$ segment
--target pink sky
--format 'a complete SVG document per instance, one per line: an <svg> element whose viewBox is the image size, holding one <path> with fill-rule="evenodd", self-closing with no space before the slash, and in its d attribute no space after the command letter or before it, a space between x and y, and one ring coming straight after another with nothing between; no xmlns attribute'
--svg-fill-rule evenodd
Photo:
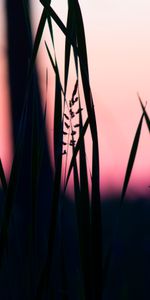
<svg viewBox="0 0 150 300"><path fill-rule="evenodd" d="M0 1L0 38L0 90L0 157L2 160L6 175L8 177L10 171L12 158L12 152L13 146L11 140L11 133L12 135L11 126L10 112L9 101L9 88L7 84L8 79L7 66L7 47L5 37L6 32L5 29L6 29L4 25L5 21L5 14L1 12L5 11L4 10L4 1Z"/></svg>
<svg viewBox="0 0 150 300"><path fill-rule="evenodd" d="M147 110L150 114L150 35L150 2L147 0L128 0L124 1L116 0L96 0L90 1L80 0L85 26L91 83L94 99L97 119L100 149L101 175L101 186L103 193L108 192L112 189L120 192L131 147L136 128L141 114L141 111L137 96L138 91L144 103L148 101ZM149 195L150 191L147 186L150 185L150 162L149 151L150 143L148 130L144 124L139 148L129 187L130 193L133 189L138 195L143 194ZM64 47L64 37L60 34L57 28L55 42L56 42L57 56L60 67L61 78L63 79L63 60L62 56ZM51 4L65 23L66 15L67 1L63 0L59 1L54 0ZM50 93L49 100L49 105L51 109L53 105L53 91L54 75L49 71L49 89ZM41 6L40 4L35 7L33 12L34 20L34 28L36 28L38 20L37 16L41 14ZM41 54L45 53L45 64L39 65L42 74L45 74L45 68L49 65L46 54L45 49L41 47ZM4 137L2 133L3 126L1 121L0 126L0 144L4 145ZM52 119L50 115L48 116L49 122L49 134L52 130ZM5 160L4 147L0 147L0 154ZM8 122L5 136L10 134L9 122ZM41 85L45 90L45 79L41 78ZM45 38L50 45L48 34L45 32ZM73 71L70 75L74 83ZM4 104L1 104L2 109L5 111ZM35 5L35 0L30 3ZM90 153L87 154L90 160Z"/></svg>

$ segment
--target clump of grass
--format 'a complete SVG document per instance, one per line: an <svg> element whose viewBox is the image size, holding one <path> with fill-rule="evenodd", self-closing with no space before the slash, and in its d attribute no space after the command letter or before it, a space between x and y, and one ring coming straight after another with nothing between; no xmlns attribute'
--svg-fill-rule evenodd
<svg viewBox="0 0 150 300"><path fill-rule="evenodd" d="M99 160L99 150L97 128L94 106L94 102L91 89L84 26L80 6L78 0L68 0L68 13L66 27L51 6L51 1L47 0L40 0L43 7L43 11L39 23L33 47L32 55L30 61L26 99L23 109L18 141L16 148L9 182L7 184L1 160L0 161L0 177L5 195L4 209L0 235L0 269L3 263L3 257L8 239L10 222L17 189L18 180L20 173L20 166L23 155L24 146L26 142L25 135L28 113L32 111L31 137L31 163L30 167L31 185L31 206L32 216L30 242L31 251L30 256L31 264L35 252L37 224L37 212L38 188L40 184L40 172L43 161L43 149L44 145L43 136L45 128L47 106L45 104L45 110L43 114L42 124L39 124L38 109L38 103L35 96L33 98L33 103L29 103L28 96L34 82L33 78L35 63L46 22L47 20L54 54L54 60L46 41L45 48L55 75L54 122L54 174L52 182L52 193L48 196L51 204L49 227L47 241L47 250L45 258L38 275L38 282L33 281L35 285L34 288L35 292L34 299L41 300L48 289L50 277L52 279L52 265L60 213L63 206L64 197L71 174L73 171L73 180L75 200L75 206L77 225L77 230L80 258L80 266L82 283L80 284L82 291L79 291L79 299L89 300L93 299L98 300L102 299L102 294L107 278L107 273L109 266L111 251L108 254L104 265L102 259L102 229L99 172L100 167ZM142 109L142 115L139 122L131 149L121 195L120 206L122 206L131 175L140 139L144 117L150 131L150 121L145 108L139 96L138 95ZM60 34L65 34L65 39L64 84L61 82L56 54L55 43L55 38L53 31L52 20L56 23L60 30ZM88 127L90 129L92 152L91 193L88 177L88 171L86 155L86 135ZM71 99L67 100L67 87L69 83L69 70L72 58L74 61L76 81L72 93ZM64 190L61 185L63 173L62 164L65 159ZM83 86L83 100L80 96L80 87ZM48 88L48 75L46 71L46 92ZM62 267L62 271L64 274L64 262L63 260ZM73 51L73 59L71 56L71 48ZM67 299L67 296L62 295L63 299ZM62 243L64 252L64 240ZM67 284L65 279L65 290ZM32 109L28 110L31 104ZM71 158L68 156L71 151ZM51 291L52 300L53 295Z"/></svg>
<svg viewBox="0 0 150 300"><path fill-rule="evenodd" d="M138 148L139 143L142 130L143 120L144 119L145 119L149 132L150 130L150 121L147 113L146 110L145 106L144 106L140 97L138 93L138 99L139 99L142 110L142 114L137 127L135 135L131 149L128 162L123 185L122 189L121 196L120 206L122 206L123 202L128 186L135 160Z"/></svg>

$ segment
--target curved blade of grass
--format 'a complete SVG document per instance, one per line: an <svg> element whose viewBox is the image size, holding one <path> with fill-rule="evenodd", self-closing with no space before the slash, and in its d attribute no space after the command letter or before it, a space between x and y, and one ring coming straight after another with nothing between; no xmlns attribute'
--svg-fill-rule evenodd
<svg viewBox="0 0 150 300"><path fill-rule="evenodd" d="M3 189L5 194L7 193L7 183L4 171L1 159L0 160L0 177Z"/></svg>
<svg viewBox="0 0 150 300"><path fill-rule="evenodd" d="M75 1L74 3L75 14L76 20L74 21L76 25L76 33L78 49L79 59L81 61L81 65L84 66L84 72L86 72L86 75L89 81L89 74L88 65L87 52L86 45L85 34L83 22L81 11L78 1ZM82 70L82 67L81 68Z"/></svg>
<svg viewBox="0 0 150 300"><path fill-rule="evenodd" d="M81 198L85 200L87 205L85 212L86 211L85 215L86 214L90 218L89 211L89 204L90 200L88 184L87 166L86 161L86 156L85 147L84 136L82 140L81 139L79 155L80 163L80 174L81 192L82 196ZM80 128L79 131L79 136L81 136L83 128L82 112L80 110L79 117ZM81 105L79 100L79 108L81 108ZM90 219L89 218L89 220L90 223Z"/></svg>
<svg viewBox="0 0 150 300"><path fill-rule="evenodd" d="M55 51L54 38L52 24L51 18L48 14L47 17L48 25L50 33L50 34L52 41L52 42L54 49L54 53Z"/></svg>
<svg viewBox="0 0 150 300"><path fill-rule="evenodd" d="M92 197L93 207L92 205L93 226L92 224L94 234L93 237L93 257L95 253L98 257L101 265L101 256L96 248L100 249L100 241L98 244L99 246L97 247L97 239L102 240L98 238L101 237L101 219L100 202L99 179L99 158L98 143L97 130L95 114L94 109L92 96L89 81L87 61L87 55L85 49L82 50L83 45L82 41L84 37L84 30L80 31L78 27L77 34L79 37L79 39L77 35L77 42L80 43L80 52L76 46L76 42L72 40L66 28L54 11L47 5L46 5L45 1L41 0L41 3L46 7L48 12L60 28L65 35L68 35L68 39L74 48L74 50L79 56L81 72L83 87L85 98L88 114L89 122L91 130L93 145L93 152L92 175ZM84 29L79 6L78 2L76 2L76 8L77 6L76 15L78 14L78 20L76 24L82 23L80 26L80 29ZM70 164L72 164L68 171L68 175L66 183L67 183L72 169L73 163L73 159ZM95 263L95 270L99 268L95 258L94 265ZM99 279L96 282L97 289L99 290ZM76 150L74 151L75 155L76 155ZM76 147L75 149L77 149L77 145Z"/></svg>
<svg viewBox="0 0 150 300"><path fill-rule="evenodd" d="M144 115L147 125L149 132L150 130L150 120L147 113L145 108L139 95L138 93L138 97L143 111Z"/></svg>
<svg viewBox="0 0 150 300"><path fill-rule="evenodd" d="M58 73L57 71L56 75L55 92L55 100L54 117L54 150L55 166L57 165L57 161L59 156L62 151L62 133L61 135L62 129L62 99L61 95L60 80Z"/></svg>
<svg viewBox="0 0 150 300"><path fill-rule="evenodd" d="M46 48L53 68L55 73L56 82L55 91L55 100L54 123L54 145L55 167L55 173L53 187L52 203L50 221L48 241L48 252L46 261L43 268L39 283L37 288L36 297L35 299L38 300L42 299L42 298L44 291L48 286L49 277L51 272L52 258L53 257L54 245L56 231L57 225L58 215L59 197L61 189L61 182L62 154L62 135L63 129L62 131L63 126L62 121L62 105L61 92L64 92L63 91L60 79L59 72L57 64L56 55L55 58L55 64L54 62L48 47L46 43L45 44ZM52 33L52 27L51 29L51 35ZM54 51L55 53L55 49L54 47Z"/></svg>
<svg viewBox="0 0 150 300"><path fill-rule="evenodd" d="M53 20L54 20L57 25L61 30L64 34L64 35L68 37L68 40L70 43L74 48L77 53L78 51L78 49L77 49L75 41L74 41L67 30L65 26L61 20L52 8L52 7L47 4L45 0L40 0L41 3L47 12L47 15L51 16Z"/></svg>
<svg viewBox="0 0 150 300"><path fill-rule="evenodd" d="M70 57L71 47L71 43L69 42L68 35L66 35L65 50L65 66L64 71L65 69L65 74L64 78L65 78L64 89L65 95L66 93L68 79L69 67ZM67 32L69 32L72 37L72 38L75 42L74 34L73 17L72 10L70 6L68 9L67 25L66 28Z"/></svg>
<svg viewBox="0 0 150 300"><path fill-rule="evenodd" d="M33 47L32 54L30 61L28 77L30 82L34 66L38 51L44 29L47 17L47 10L45 9L43 9L42 15L40 20L39 23L37 31L35 38ZM51 2L51 0L46 0L49 5Z"/></svg>
<svg viewBox="0 0 150 300"><path fill-rule="evenodd" d="M94 138L93 144L92 161L92 191L91 212L91 233L92 255L92 262L93 272L92 279L93 277L94 295L94 299L101 299L102 295L103 274L102 273L102 224L101 209L100 194L100 190L99 183L100 185L99 176L99 154L97 136L95 133Z"/></svg>
<svg viewBox="0 0 150 300"><path fill-rule="evenodd" d="M125 197L126 192L130 178L134 163L138 147L139 141L140 138L142 125L143 121L144 113L143 113L140 119L136 132L133 142L129 158L128 162L125 176L123 186L121 195L121 199L120 206L122 206L124 197Z"/></svg>
<svg viewBox="0 0 150 300"><path fill-rule="evenodd" d="M81 215L82 221L80 230L82 233L82 239L80 242L82 246L83 251L82 254L82 261L83 267L84 281L85 293L86 299L91 299L92 297L91 282L92 275L91 268L91 232L90 211L90 199L88 183L87 167L86 160L85 146L84 137L81 141L79 153L80 171L80 190L81 188L80 197L80 205ZM80 133L79 133L81 136L83 125L82 116L82 112L79 113ZM80 99L79 102L79 108L81 107L80 103Z"/></svg>
<svg viewBox="0 0 150 300"><path fill-rule="evenodd" d="M54 71L56 74L57 71L56 64L55 64L51 54L48 46L46 42L45 41L45 46L50 60Z"/></svg>
<svg viewBox="0 0 150 300"><path fill-rule="evenodd" d="M84 26L81 12L80 7L78 1L76 1L75 4L76 28L77 43L78 47L78 52L80 65L83 88L85 99L89 120L92 138L93 145L92 160L92 192L91 215L92 221L91 226L92 232L91 230L92 242L92 257L93 273L92 275L93 279L94 295L95 299L100 299L102 291L102 237L101 212L100 195L99 182L100 184L99 177L99 152L97 130L96 119L94 110L93 101L89 80L89 75L87 54L85 34L84 30Z"/></svg>
<svg viewBox="0 0 150 300"><path fill-rule="evenodd" d="M59 71L58 72L57 61L55 65L50 52L50 51L47 45L47 43L45 43L46 48L53 68L55 73L55 100L54 119L54 150L55 166L57 163L58 156L61 152L61 141L62 135L61 137L62 123L62 99L61 95L62 87L60 80Z"/></svg>
<svg viewBox="0 0 150 300"><path fill-rule="evenodd" d="M58 62L54 63L52 56L48 47L47 43L45 42L46 49L50 60L54 71L56 75L57 72L59 76L58 65L57 67L57 63ZM59 83L61 91L63 94L64 96L64 92L60 79L60 75L59 77Z"/></svg>

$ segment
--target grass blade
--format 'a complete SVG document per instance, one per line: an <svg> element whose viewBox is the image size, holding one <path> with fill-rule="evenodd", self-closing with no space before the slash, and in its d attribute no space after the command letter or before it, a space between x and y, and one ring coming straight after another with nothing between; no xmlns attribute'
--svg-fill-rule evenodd
<svg viewBox="0 0 150 300"><path fill-rule="evenodd" d="M129 158L128 163L124 180L121 196L121 199L120 206L122 206L124 197L125 197L126 192L130 178L134 163L138 147L141 131L143 121L144 113L143 113L140 119L136 132L133 142Z"/></svg>
<svg viewBox="0 0 150 300"><path fill-rule="evenodd" d="M92 298L91 281L92 276L91 267L91 235L90 208L90 198L88 184L87 166L86 161L85 145L84 140L84 136L81 141L79 153L80 169L80 187L81 191L80 194L80 199L81 221L82 219L80 230L82 234L82 238L81 238L80 242L82 246L82 262L83 266L84 282L85 297L90 300ZM79 114L80 131L80 135L81 135L83 126L82 115L81 111ZM79 109L81 105L79 100Z"/></svg>
<svg viewBox="0 0 150 300"><path fill-rule="evenodd" d="M147 125L149 132L150 130L150 120L147 113L145 108L139 95L138 96L139 100L143 111L144 115Z"/></svg>
<svg viewBox="0 0 150 300"><path fill-rule="evenodd" d="M55 172L53 188L52 203L50 219L49 231L48 242L48 248L47 257L45 262L43 268L38 286L37 288L35 300L42 300L43 295L44 291L48 288L49 277L51 272L53 253L54 249L55 236L57 228L58 214L59 199L61 187L61 173L62 161L62 157L61 154L58 158Z"/></svg>
<svg viewBox="0 0 150 300"><path fill-rule="evenodd" d="M57 165L57 161L59 156L62 151L62 100L61 95L60 80L58 72L56 74L55 92L55 101L54 118L54 150L55 166Z"/></svg>
<svg viewBox="0 0 150 300"><path fill-rule="evenodd" d="M47 12L47 15L51 16L52 18L64 34L64 35L68 37L68 40L70 43L74 48L77 53L78 51L78 49L77 49L75 41L74 41L67 30L65 26L61 20L52 8L53 7L49 6L45 0L40 0L41 3Z"/></svg>
<svg viewBox="0 0 150 300"><path fill-rule="evenodd" d="M42 36L44 29L47 17L47 13L46 9L43 9L42 15L40 20L39 23L35 39L33 47L32 55L30 60L29 71L29 76L28 74L29 82L30 82L35 62L39 47L42 37ZM49 0L47 0L48 4L49 4L52 2Z"/></svg>
<svg viewBox="0 0 150 300"><path fill-rule="evenodd" d="M71 45L68 39L68 35L66 36L65 49L65 66L64 71L65 69L65 74L64 79L65 77L64 89L65 95L66 93L68 79L69 67L70 58L71 46ZM72 10L69 6L68 12L67 23L66 29L68 33L69 32L71 36L74 36L74 31L73 22L72 18L73 18ZM73 40L75 40L74 37Z"/></svg>
<svg viewBox="0 0 150 300"><path fill-rule="evenodd" d="M48 240L48 252L45 264L44 264L39 283L37 289L36 296L35 300L41 300L43 296L44 291L48 286L49 277L51 272L52 261L54 248L55 237L57 228L58 214L59 201L61 188L62 160L62 138L63 134L62 117L62 99L61 94L63 91L60 79L56 56L55 57L55 63L53 60L47 44L45 42L46 49L55 73L55 98L54 121L54 148L55 168L55 172L53 186L53 192L51 201L52 201L51 207L50 220ZM53 32L51 27L51 34ZM54 40L53 45L54 47ZM53 35L52 38L53 41ZM54 50L55 53L55 47Z"/></svg>
<svg viewBox="0 0 150 300"><path fill-rule="evenodd" d="M102 266L102 224L101 209L100 194L100 190L99 183L100 185L99 176L99 154L98 145L97 134L95 134L94 137L93 145L92 160L92 191L91 212L91 234L92 256L92 260L93 272L92 279L93 277L94 295L94 299L101 299L102 295L102 285L103 281Z"/></svg>
<svg viewBox="0 0 150 300"><path fill-rule="evenodd" d="M98 141L96 120L94 108L92 95L89 80L89 75L87 54L86 43L84 28L82 16L80 8L78 1L76 1L75 4L76 26L76 32L79 58L83 88L85 99L89 120L90 126L93 145L92 160L92 191L91 214L91 231L92 243L91 241L92 249L92 259L93 271L92 275L93 279L93 290L95 299L100 299L102 291L102 236L101 213L100 194L99 183L100 185L99 176L99 152Z"/></svg>
<svg viewBox="0 0 150 300"><path fill-rule="evenodd" d="M54 151L55 167L57 164L58 154L59 156L62 150L62 133L62 99L61 95L62 89L62 85L61 85L59 73L57 63L55 64L52 58L51 54L47 45L47 43L45 43L46 49L51 62L53 68L55 73L55 99L54 118Z"/></svg>

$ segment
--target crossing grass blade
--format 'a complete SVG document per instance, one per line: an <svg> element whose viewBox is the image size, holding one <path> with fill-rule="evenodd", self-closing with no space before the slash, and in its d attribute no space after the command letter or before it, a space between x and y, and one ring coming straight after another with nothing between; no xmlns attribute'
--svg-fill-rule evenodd
<svg viewBox="0 0 150 300"><path fill-rule="evenodd" d="M48 16L47 17L47 12L45 8L44 7L42 14L41 19L40 19L36 35L34 42L32 53L30 61L28 76L28 81L30 82L32 75L33 70L34 68L35 62L37 55L39 47L42 37L42 36L44 29L46 21ZM51 2L51 0L46 0L48 4L48 6Z"/></svg>
<svg viewBox="0 0 150 300"><path fill-rule="evenodd" d="M99 176L99 152L97 130L95 112L94 110L93 101L90 85L89 78L88 61L87 56L86 41L85 37L84 26L81 12L80 7L78 1L76 1L75 4L76 28L76 32L79 58L81 74L82 81L85 100L86 105L88 114L92 140L93 145L92 154L92 184L91 219L91 236L92 240L91 244L92 248L92 260L93 270L92 274L93 280L94 295L95 299L100 299L102 291L102 236L101 213L100 194L99 183L100 185Z"/></svg>
<svg viewBox="0 0 150 300"><path fill-rule="evenodd" d="M124 197L125 197L126 192L130 178L134 163L138 147L140 137L141 133L142 125L143 121L144 113L143 113L140 119L135 135L132 146L128 162L125 176L122 190L121 197L120 206L122 206Z"/></svg>
<svg viewBox="0 0 150 300"><path fill-rule="evenodd" d="M78 49L77 49L75 41L72 38L72 37L67 30L65 26L54 10L53 10L51 6L49 6L45 0L40 0L41 3L45 9L47 13L47 15L49 15L55 22L59 28L60 28L64 35L68 37L68 40L75 50L77 53L78 51Z"/></svg>
<svg viewBox="0 0 150 300"><path fill-rule="evenodd" d="M139 95L138 96L139 100L144 114L144 118L145 118L148 129L150 132L150 120L145 108Z"/></svg>
<svg viewBox="0 0 150 300"><path fill-rule="evenodd" d="M4 171L1 159L0 160L0 178L3 190L6 195L7 192L7 183Z"/></svg>
<svg viewBox="0 0 150 300"><path fill-rule="evenodd" d="M64 91L60 80L59 72L57 62L58 61L54 62L54 61L51 54L48 46L46 42L45 43L46 48L50 61L52 66L55 73L56 76L57 74L57 80L58 78L60 88L63 95L64 95Z"/></svg>
<svg viewBox="0 0 150 300"><path fill-rule="evenodd" d="M68 35L66 36L65 47L65 66L64 71L65 69L65 74L64 79L65 77L64 87L64 91L66 95L67 84L68 80L69 67L70 59L71 48L71 44L68 39ZM69 5L68 11L67 24L66 28L67 32L69 32L72 37L72 38L75 42L74 36L74 33L73 18L72 10L70 6Z"/></svg>

